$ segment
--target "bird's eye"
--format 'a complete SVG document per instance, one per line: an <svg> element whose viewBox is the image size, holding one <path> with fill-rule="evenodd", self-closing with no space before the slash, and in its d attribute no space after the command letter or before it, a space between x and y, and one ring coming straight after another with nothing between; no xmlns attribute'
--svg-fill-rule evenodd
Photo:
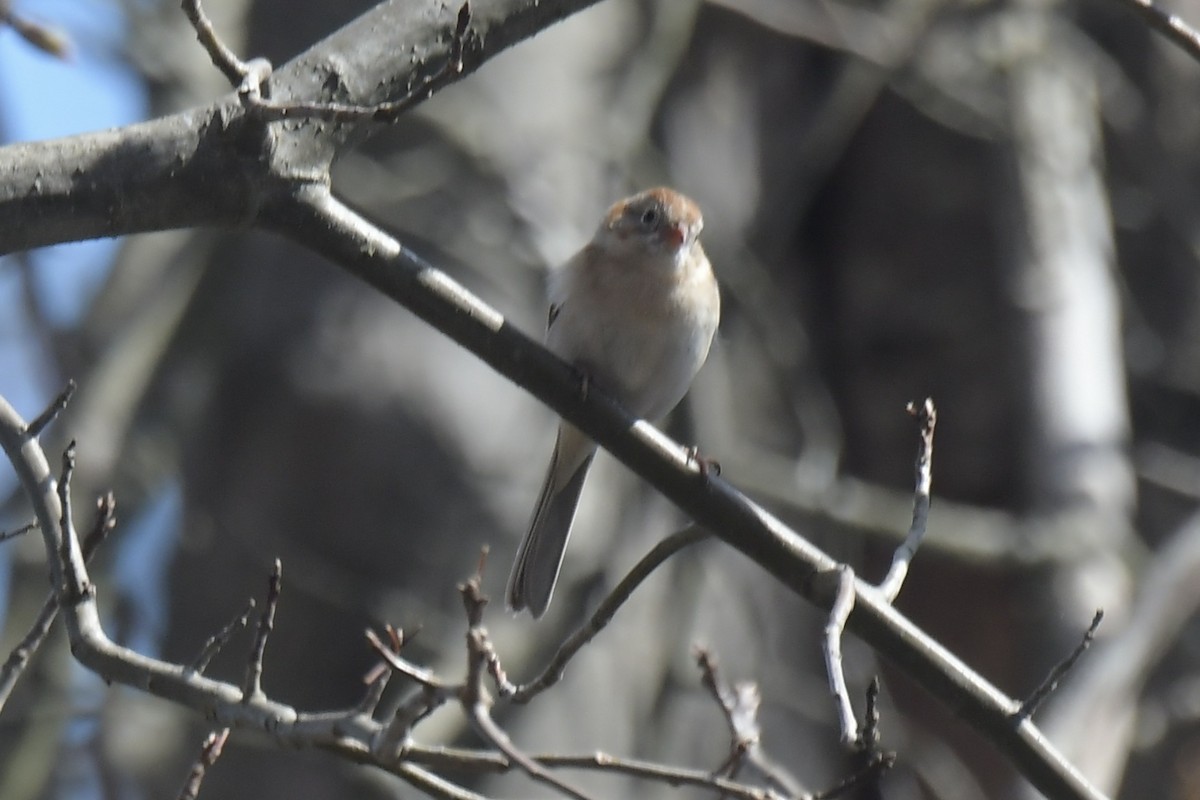
<svg viewBox="0 0 1200 800"><path fill-rule="evenodd" d="M641 214L640 219L641 224L647 228L652 228L658 224L660 217L658 210L654 208L648 208Z"/></svg>

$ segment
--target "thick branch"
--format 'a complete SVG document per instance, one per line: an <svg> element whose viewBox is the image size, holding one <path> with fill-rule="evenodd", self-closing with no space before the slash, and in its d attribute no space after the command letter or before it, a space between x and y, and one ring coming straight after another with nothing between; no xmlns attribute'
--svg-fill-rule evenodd
<svg viewBox="0 0 1200 800"><path fill-rule="evenodd" d="M0 254L57 243L133 233L187 227L233 227L253 225L266 198L299 180L327 183L329 165L338 149L379 126L366 119L333 125L317 120L266 127L256 122L232 93L211 106L119 129L0 148ZM389 1L373 8L271 74L272 98L282 101L371 105L401 99L431 75L445 75L429 89L436 90L473 72L490 57L599 0L470 0L470 46L461 54L462 70L441 70L452 54L460 4Z"/></svg>

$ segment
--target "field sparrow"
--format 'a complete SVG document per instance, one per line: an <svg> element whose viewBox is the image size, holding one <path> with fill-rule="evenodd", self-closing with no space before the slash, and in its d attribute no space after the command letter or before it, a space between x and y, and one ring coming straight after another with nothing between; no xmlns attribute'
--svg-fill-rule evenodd
<svg viewBox="0 0 1200 800"><path fill-rule="evenodd" d="M662 418L680 401L706 357L719 320L720 300L716 279L698 239L703 222L695 202L668 188L652 188L612 205L591 241L552 276L546 347L581 370L587 382L611 394L636 416L652 420ZM527 608L536 619L546 611L557 579L584 480L598 445L576 428L561 420L546 478L528 530L518 552L508 584L507 602L515 612Z"/></svg>

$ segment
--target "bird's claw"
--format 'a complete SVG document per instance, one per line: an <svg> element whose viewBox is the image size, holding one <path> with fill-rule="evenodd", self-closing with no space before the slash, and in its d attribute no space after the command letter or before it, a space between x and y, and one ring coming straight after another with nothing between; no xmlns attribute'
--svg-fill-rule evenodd
<svg viewBox="0 0 1200 800"><path fill-rule="evenodd" d="M716 477L721 475L721 464L715 459L704 456L700 454L698 446L693 445L687 449L687 458L689 463L695 464L701 476L706 479L712 476Z"/></svg>
<svg viewBox="0 0 1200 800"><path fill-rule="evenodd" d="M590 394L592 383L590 372L582 367L572 364L575 374L575 376L579 383L580 401L586 401Z"/></svg>

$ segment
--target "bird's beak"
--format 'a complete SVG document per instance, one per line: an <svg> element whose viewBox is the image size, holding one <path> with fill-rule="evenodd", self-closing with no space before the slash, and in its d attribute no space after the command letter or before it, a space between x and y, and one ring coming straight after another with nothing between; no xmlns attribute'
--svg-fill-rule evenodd
<svg viewBox="0 0 1200 800"><path fill-rule="evenodd" d="M687 225L680 223L662 229L662 235L664 239L673 250L678 249L687 241L690 231Z"/></svg>

